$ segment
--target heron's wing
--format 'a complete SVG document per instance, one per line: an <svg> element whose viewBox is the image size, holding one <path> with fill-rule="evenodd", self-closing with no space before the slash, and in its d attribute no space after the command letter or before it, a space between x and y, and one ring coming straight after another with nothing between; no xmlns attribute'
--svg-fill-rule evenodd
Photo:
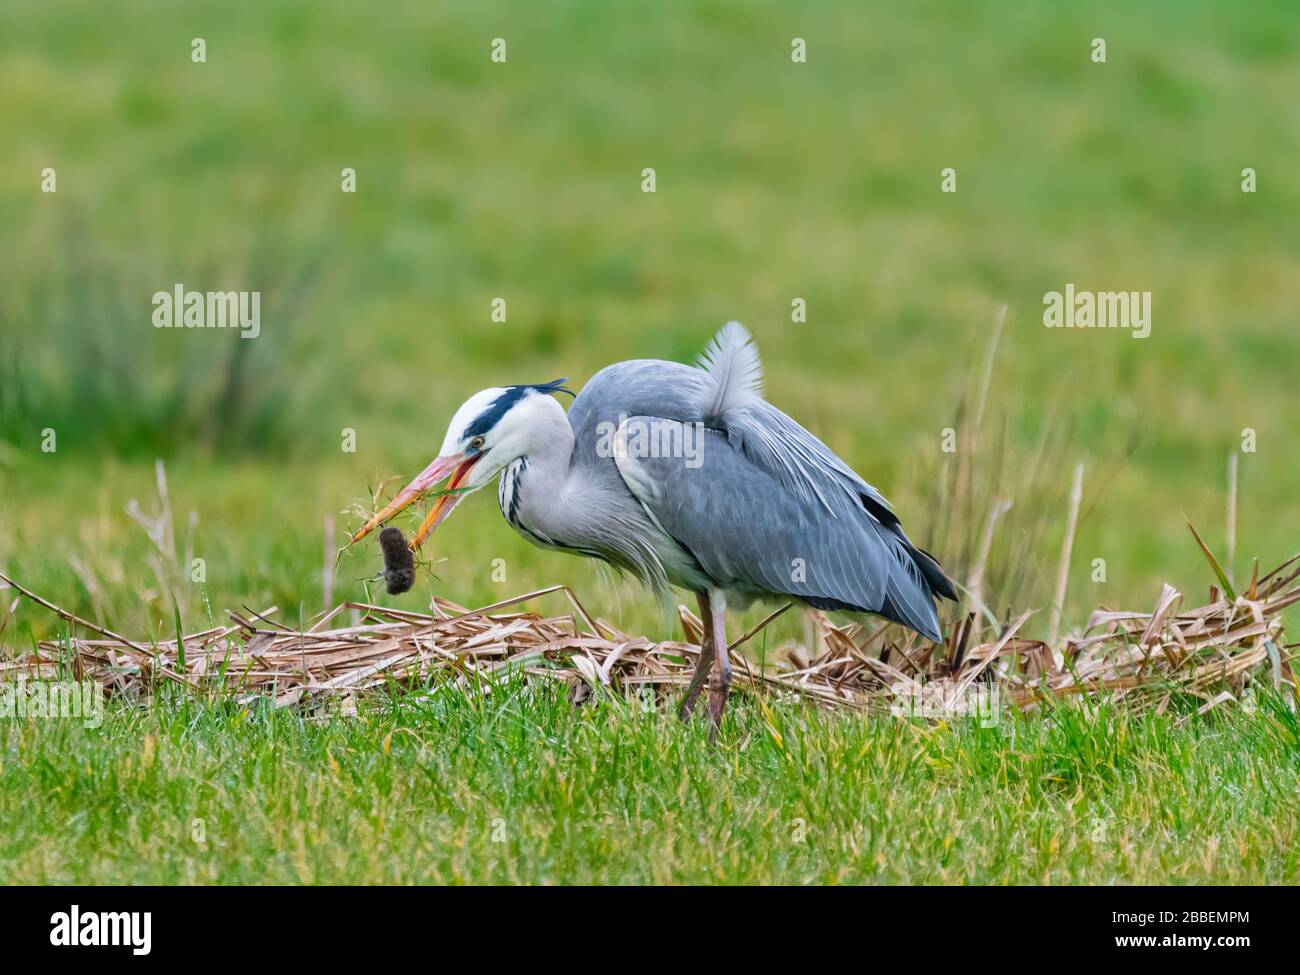
<svg viewBox="0 0 1300 975"><path fill-rule="evenodd" d="M695 367L658 360L630 360L609 365L594 376L577 397L568 414L578 447L575 462L599 466L600 460L590 447L628 416L647 415L696 423L725 432L730 442L790 490L821 505L828 513L836 510L831 500L836 493L854 500L865 496L873 506L889 513L889 502L801 425L762 398L762 365L750 334L739 322L729 322L713 338Z"/></svg>
<svg viewBox="0 0 1300 975"><path fill-rule="evenodd" d="M887 500L806 429L762 398L762 367L752 337L740 323L733 321L722 327L697 362L706 382L695 395L695 417L655 411L656 415L685 419L699 419L709 426L726 431L729 441L766 469L787 488L810 500L815 499L828 514L836 510L831 497L841 493L855 500L865 497L871 505L892 513Z"/></svg>
<svg viewBox="0 0 1300 975"><path fill-rule="evenodd" d="M930 585L910 543L845 491L825 489L820 500L791 489L763 463L735 444L726 432L660 417L638 416L623 421L613 454L620 474L652 519L687 552L718 587L796 596L820 607L876 612L910 626L932 640L941 638Z"/></svg>

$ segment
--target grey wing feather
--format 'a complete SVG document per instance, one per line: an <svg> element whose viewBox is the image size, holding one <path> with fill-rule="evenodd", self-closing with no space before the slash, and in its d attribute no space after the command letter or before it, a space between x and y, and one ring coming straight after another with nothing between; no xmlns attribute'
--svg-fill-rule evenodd
<svg viewBox="0 0 1300 975"><path fill-rule="evenodd" d="M762 365L752 338L740 323L731 321L720 330L697 360L699 369L705 373L705 390L700 402L702 419L707 424L718 422L726 423L728 415L761 401L763 377Z"/></svg>
<svg viewBox="0 0 1300 975"><path fill-rule="evenodd" d="M834 517L789 490L754 461L732 447L722 432L706 430L697 468L676 457L641 457L620 459L619 466L629 487L664 531L690 553L716 585L754 595L762 593L792 595L821 608L876 612L907 625L933 640L941 639L932 593L905 537L887 528L844 494L827 493ZM639 416L626 421L629 429L645 423L654 443L661 427L679 422Z"/></svg>

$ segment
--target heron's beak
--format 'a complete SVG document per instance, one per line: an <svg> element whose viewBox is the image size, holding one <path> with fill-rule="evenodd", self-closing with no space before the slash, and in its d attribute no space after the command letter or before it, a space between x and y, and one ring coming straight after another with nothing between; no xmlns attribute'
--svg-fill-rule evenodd
<svg viewBox="0 0 1300 975"><path fill-rule="evenodd" d="M468 456L461 454L437 458L396 495L393 500L351 537L349 544L359 541L379 525L396 515L449 477L448 492L455 492L482 455ZM410 548L415 551L436 527L447 518L464 495L456 493L446 493L437 498L410 543Z"/></svg>

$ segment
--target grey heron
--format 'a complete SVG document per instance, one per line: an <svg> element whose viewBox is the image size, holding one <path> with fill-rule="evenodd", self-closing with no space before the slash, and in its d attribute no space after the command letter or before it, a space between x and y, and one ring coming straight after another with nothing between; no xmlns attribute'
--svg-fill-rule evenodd
<svg viewBox="0 0 1300 975"><path fill-rule="evenodd" d="M911 543L886 499L813 435L762 397L762 364L748 331L733 321L720 330L694 366L659 360L625 360L598 371L566 411L553 394L566 391L564 380L486 389L471 396L452 417L438 456L350 539L353 543L447 480L409 545L415 550L461 501L500 475L499 505L510 526L537 545L603 560L632 575L665 599L673 586L697 595L704 635L701 653L679 713L689 719L707 679L713 735L721 720L731 679L724 610L744 607L757 598L783 597L820 609L873 613L904 625L934 642L942 639L934 597L956 598L955 589L935 558Z"/></svg>

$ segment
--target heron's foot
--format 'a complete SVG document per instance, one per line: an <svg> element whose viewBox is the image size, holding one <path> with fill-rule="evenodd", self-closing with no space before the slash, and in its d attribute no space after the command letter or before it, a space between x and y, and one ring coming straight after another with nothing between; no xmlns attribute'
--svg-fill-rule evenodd
<svg viewBox="0 0 1300 975"><path fill-rule="evenodd" d="M694 712L698 699L710 672L713 659L712 647L705 645L702 649L695 673L693 675L679 709L678 716L683 723L690 720Z"/></svg>
<svg viewBox="0 0 1300 975"><path fill-rule="evenodd" d="M703 636L697 664L678 712L679 719L683 722L689 721L694 712L698 698L709 676L715 657L715 648L712 615L708 595L704 593L697 593L703 627Z"/></svg>
<svg viewBox="0 0 1300 975"><path fill-rule="evenodd" d="M709 691L709 712L710 722L709 739L710 743L715 743L725 709L732 677L730 664L724 658L714 663L714 679L711 683Z"/></svg>

